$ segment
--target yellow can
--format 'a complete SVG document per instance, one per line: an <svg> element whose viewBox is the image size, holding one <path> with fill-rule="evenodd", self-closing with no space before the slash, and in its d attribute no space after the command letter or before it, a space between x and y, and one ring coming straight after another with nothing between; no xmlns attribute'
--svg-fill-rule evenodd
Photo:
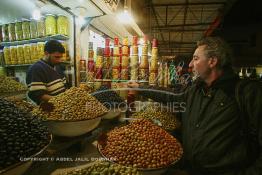
<svg viewBox="0 0 262 175"><path fill-rule="evenodd" d="M124 80L128 80L129 76L129 69L121 69L121 79Z"/></svg>
<svg viewBox="0 0 262 175"><path fill-rule="evenodd" d="M5 46L3 50L4 54L5 65L6 64L7 65L11 64L10 48L11 47Z"/></svg>
<svg viewBox="0 0 262 175"><path fill-rule="evenodd" d="M128 55L128 46L123 46L122 49L122 55Z"/></svg>
<svg viewBox="0 0 262 175"><path fill-rule="evenodd" d="M123 44L124 46L128 46L128 37L124 37L123 40Z"/></svg>
<svg viewBox="0 0 262 175"><path fill-rule="evenodd" d="M140 68L147 69L148 69L149 65L148 60L148 56L146 56L142 55L140 64Z"/></svg>
<svg viewBox="0 0 262 175"><path fill-rule="evenodd" d="M15 46L11 46L10 49L10 54L11 64L18 64L17 53L17 47Z"/></svg>
<svg viewBox="0 0 262 175"><path fill-rule="evenodd" d="M142 50L142 55L148 55L148 46L147 45L143 45Z"/></svg>
<svg viewBox="0 0 262 175"><path fill-rule="evenodd" d="M138 80L138 68L133 68L132 70L131 68L130 75L130 80Z"/></svg>
<svg viewBox="0 0 262 175"><path fill-rule="evenodd" d="M120 54L119 47L114 47L113 50L113 55L119 56L118 55Z"/></svg>
<svg viewBox="0 0 262 175"><path fill-rule="evenodd" d="M152 85L156 85L157 83L157 76L158 76L157 72L150 72L149 79L149 84Z"/></svg>
<svg viewBox="0 0 262 175"><path fill-rule="evenodd" d="M112 69L112 79L119 79L120 75L119 77L119 69Z"/></svg>
<svg viewBox="0 0 262 175"><path fill-rule="evenodd" d="M132 46L131 49L131 54L134 55L138 55L138 46Z"/></svg>
<svg viewBox="0 0 262 175"><path fill-rule="evenodd" d="M121 62L122 67L128 67L129 65L129 56L122 56L122 64Z"/></svg>
<svg viewBox="0 0 262 175"><path fill-rule="evenodd" d="M153 47L152 50L152 56L157 56L158 54L158 48L157 47Z"/></svg>
<svg viewBox="0 0 262 175"><path fill-rule="evenodd" d="M25 62L24 58L24 54L23 45L18 45L17 48L17 52L18 64L24 64Z"/></svg>
<svg viewBox="0 0 262 175"><path fill-rule="evenodd" d="M45 25L46 35L53 35L57 34L57 23L55 15L51 14L47 14L45 20Z"/></svg>
<svg viewBox="0 0 262 175"><path fill-rule="evenodd" d="M138 65L138 63L139 59L137 55L133 56L131 56L130 63L130 67L137 67Z"/></svg>
<svg viewBox="0 0 262 175"><path fill-rule="evenodd" d="M23 46L24 56L25 64L30 64L31 62L31 55L30 48L30 44L24 44Z"/></svg>
<svg viewBox="0 0 262 175"><path fill-rule="evenodd" d="M39 59L43 58L45 54L44 53L44 47L45 43L43 42L38 42L37 45L37 51L38 57Z"/></svg>
<svg viewBox="0 0 262 175"><path fill-rule="evenodd" d="M113 56L112 64L113 68L118 68L120 65L120 57L116 56L114 58Z"/></svg>
<svg viewBox="0 0 262 175"><path fill-rule="evenodd" d="M68 36L69 34L69 21L67 17L63 15L58 15L57 22L57 33L60 34Z"/></svg>
<svg viewBox="0 0 262 175"><path fill-rule="evenodd" d="M40 59L39 54L38 56L37 44L35 43L31 43L30 46L31 59L31 63L35 62Z"/></svg>
<svg viewBox="0 0 262 175"><path fill-rule="evenodd" d="M97 56L96 61L96 68L102 68L103 66L103 56Z"/></svg>

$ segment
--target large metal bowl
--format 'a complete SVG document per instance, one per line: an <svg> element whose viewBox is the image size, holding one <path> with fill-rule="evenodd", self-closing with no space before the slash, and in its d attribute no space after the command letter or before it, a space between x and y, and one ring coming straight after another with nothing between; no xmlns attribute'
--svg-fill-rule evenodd
<svg viewBox="0 0 262 175"><path fill-rule="evenodd" d="M92 119L80 120L75 121L57 120L50 120L44 121L44 123L49 129L51 133L57 136L69 137L73 137L82 135L91 131L96 128L99 124L101 120L102 116Z"/></svg>
<svg viewBox="0 0 262 175"><path fill-rule="evenodd" d="M114 108L116 109L111 109L108 113L102 116L103 119L113 119L120 115L122 112L126 112L126 108Z"/></svg>
<svg viewBox="0 0 262 175"><path fill-rule="evenodd" d="M174 165L180 160L182 156L179 159L173 162L169 165L165 167L157 168L137 168L138 171L144 175L161 175L165 173L168 169L170 166ZM108 158L102 153L101 149L101 145L98 143L97 142L97 147L98 151L101 155L106 160L112 163L119 164L115 162Z"/></svg>
<svg viewBox="0 0 262 175"><path fill-rule="evenodd" d="M25 173L30 167L32 163L32 161L30 161L30 158L33 158L39 155L48 147L52 140L52 135L50 135L50 139L49 143L38 152L35 154L29 157L29 160L25 161L21 161L2 170L0 170L0 175L21 175Z"/></svg>

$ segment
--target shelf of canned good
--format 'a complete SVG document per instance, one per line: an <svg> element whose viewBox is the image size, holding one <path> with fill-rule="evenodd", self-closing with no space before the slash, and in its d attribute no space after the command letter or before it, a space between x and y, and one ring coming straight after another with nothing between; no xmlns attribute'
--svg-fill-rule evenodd
<svg viewBox="0 0 262 175"><path fill-rule="evenodd" d="M46 37L37 38L26 40L17 41L7 42L1 42L0 45L3 46L13 46L27 44L40 42L44 42L52 39L59 40L68 40L69 38L69 37L64 35L58 34L59 35L44 36Z"/></svg>

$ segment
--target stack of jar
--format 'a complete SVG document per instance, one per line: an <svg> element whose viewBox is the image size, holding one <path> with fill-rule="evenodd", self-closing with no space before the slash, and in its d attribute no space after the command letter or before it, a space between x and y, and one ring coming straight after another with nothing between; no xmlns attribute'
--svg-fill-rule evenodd
<svg viewBox="0 0 262 175"><path fill-rule="evenodd" d="M56 16L52 14L47 14L45 20L45 29L47 37L49 35L51 35L60 34L68 36L69 34L69 22L67 17L63 15L58 15L56 20Z"/></svg>
<svg viewBox="0 0 262 175"><path fill-rule="evenodd" d="M139 79L143 81L148 81L148 75L149 69L148 71L149 66L148 59L148 48L147 39L148 38L144 37L144 43L142 47L142 56L140 61L139 72Z"/></svg>
<svg viewBox="0 0 262 175"><path fill-rule="evenodd" d="M122 52L121 67L121 79L124 80L128 80L129 78L129 68L128 70L129 62L129 54L128 39L126 36L123 40Z"/></svg>
<svg viewBox="0 0 262 175"><path fill-rule="evenodd" d="M152 56L150 62L150 68L149 83L151 85L155 85L157 84L158 72L158 55L157 40L155 39L153 39Z"/></svg>
<svg viewBox="0 0 262 175"><path fill-rule="evenodd" d="M69 21L67 17L63 15L59 15L56 17L57 16L51 14L47 14L45 18L40 18L42 19L38 20L30 19L32 20L24 19L21 21L17 21L7 24L5 24L0 27L1 31L1 41L7 42L11 41L17 41L38 38L50 35L60 34L68 36L69 34Z"/></svg>
<svg viewBox="0 0 262 175"><path fill-rule="evenodd" d="M139 62L138 55L138 40L137 36L133 36L133 41L131 49L131 53L130 66L131 72L130 79L133 80L138 80L138 60Z"/></svg>
<svg viewBox="0 0 262 175"><path fill-rule="evenodd" d="M110 38L106 38L105 41L104 57L103 70L103 79L106 79L107 80L111 78L110 73L111 60L110 57Z"/></svg>
<svg viewBox="0 0 262 175"><path fill-rule="evenodd" d="M163 64L164 63L160 62L158 70L158 85L159 87L163 87L164 85L164 77Z"/></svg>
<svg viewBox="0 0 262 175"><path fill-rule="evenodd" d="M103 49L100 47L97 48L96 57L97 55L96 60L95 68L96 70L96 79L101 80L102 80L103 74Z"/></svg>
<svg viewBox="0 0 262 175"><path fill-rule="evenodd" d="M94 82L94 70L95 72L94 68L95 70L94 58L93 43L91 42L89 42L88 58L88 63L86 64L88 64L87 68L88 66L87 73L87 81L90 82Z"/></svg>
<svg viewBox="0 0 262 175"><path fill-rule="evenodd" d="M29 64L33 63L37 61L44 56L44 42L37 42L39 43L34 43L21 45L13 46L8 46L4 47L4 53L5 63L6 65L25 64Z"/></svg>
<svg viewBox="0 0 262 175"><path fill-rule="evenodd" d="M115 38L114 41L113 55L112 66L112 79L114 80L118 80L120 77L120 55L119 40L118 38Z"/></svg>

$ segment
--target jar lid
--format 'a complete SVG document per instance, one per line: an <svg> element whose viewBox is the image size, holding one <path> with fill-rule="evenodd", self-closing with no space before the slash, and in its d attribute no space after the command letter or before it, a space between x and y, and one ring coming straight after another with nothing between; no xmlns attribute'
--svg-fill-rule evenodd
<svg viewBox="0 0 262 175"><path fill-rule="evenodd" d="M45 14L45 16L54 16L55 17L57 15L51 14Z"/></svg>

